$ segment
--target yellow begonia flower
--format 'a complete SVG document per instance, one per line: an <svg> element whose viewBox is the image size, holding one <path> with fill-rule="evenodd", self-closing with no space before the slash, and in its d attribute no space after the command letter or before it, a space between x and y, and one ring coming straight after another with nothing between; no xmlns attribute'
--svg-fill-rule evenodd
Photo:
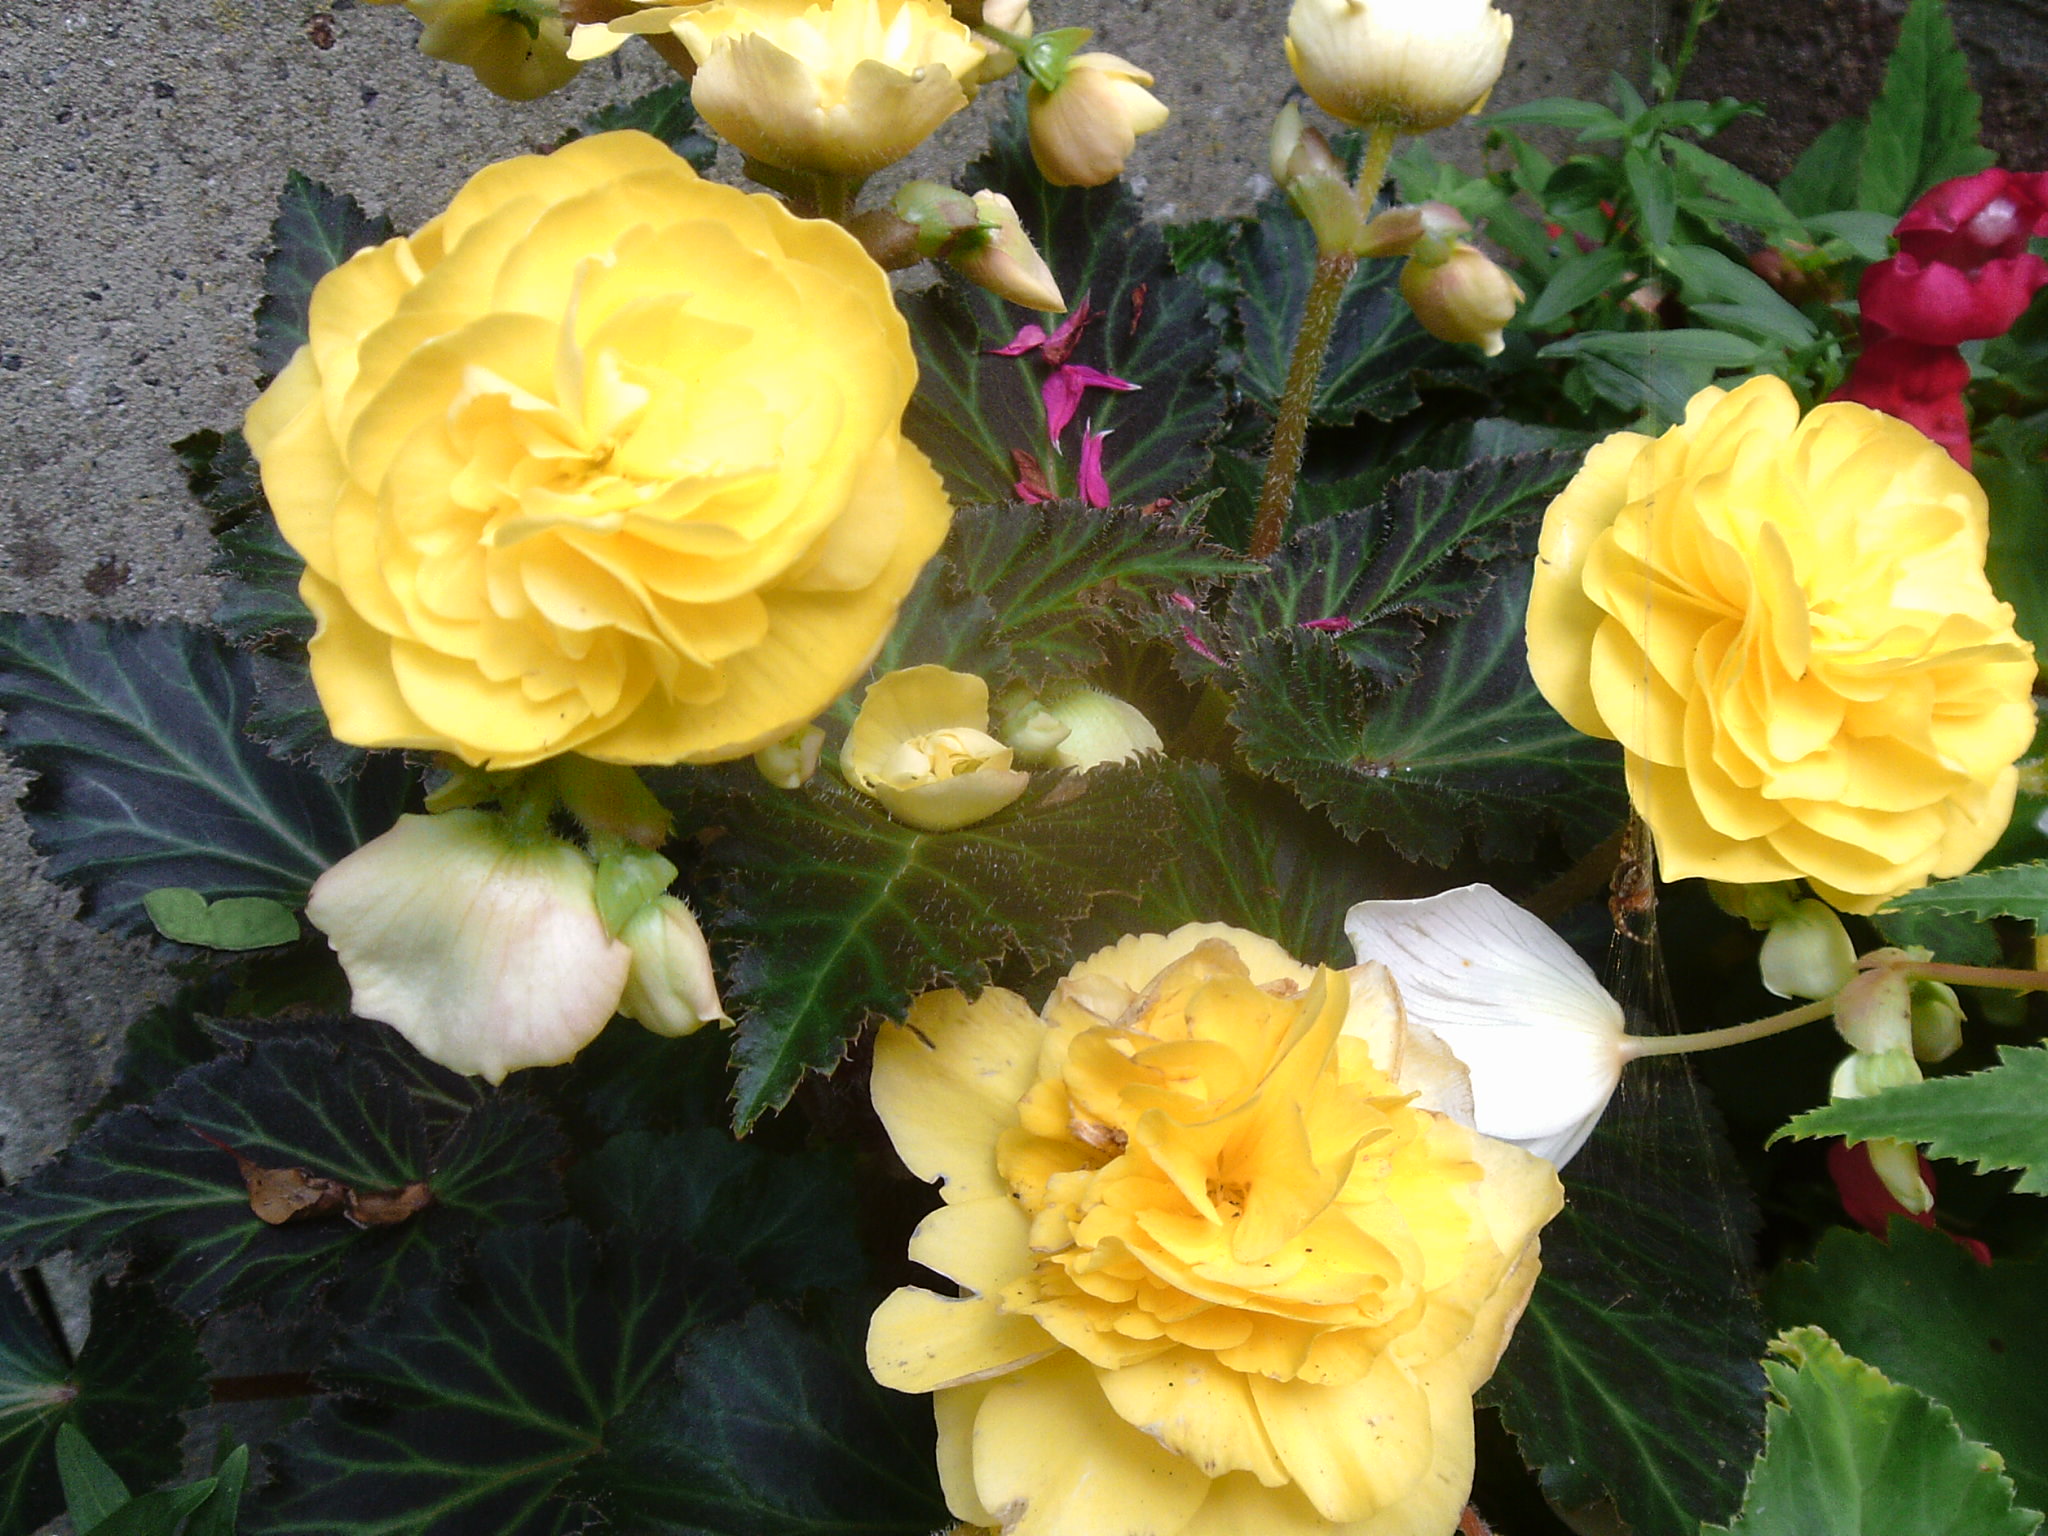
<svg viewBox="0 0 2048 1536"><path fill-rule="evenodd" d="M900 431L917 368L886 277L844 230L703 179L653 137L627 131L582 138L548 156L511 159L480 172L417 234L362 251L320 281L310 302L309 341L250 410L245 427L282 534L307 561L300 591L319 623L311 648L312 677L336 737L359 745L446 750L471 763L507 769L570 751L612 763L710 762L745 756L816 716L866 665L952 515L936 473Z"/></svg>
<svg viewBox="0 0 2048 1536"><path fill-rule="evenodd" d="M909 1257L959 1284L957 1297L906 1287L885 1300L869 1327L868 1362L880 1382L902 1391L935 1393L940 1478L955 1518L1020 1536L1139 1531L1151 1536L1443 1536L1455 1526L1472 1478L1472 1392L1491 1372L1538 1273L1537 1231L1562 1205L1557 1175L1545 1161L1477 1134L1442 1110L1468 1106L1457 1061L1407 1021L1385 968L1309 969L1260 936L1212 924L1126 939L1074 967L1039 1014L1009 991L927 993L875 1045L873 1100L899 1154L918 1178L944 1180L944 1204L915 1230Z"/></svg>
<svg viewBox="0 0 2048 1536"><path fill-rule="evenodd" d="M707 124L746 155L775 167L860 178L905 157L967 101L972 80L990 51L940 0L716 0L705 4L655 7L602 24L578 27L570 54L579 60L610 53L632 34L672 32L699 66L692 83L692 104Z"/></svg>
<svg viewBox="0 0 2048 1536"><path fill-rule="evenodd" d="M1513 19L1484 0L1297 0L1290 13L1286 49L1291 66L1306 93L1333 116L1357 127L1389 126L1410 134L1446 127L1483 106L1501 72L1513 31Z"/></svg>
<svg viewBox="0 0 2048 1536"><path fill-rule="evenodd" d="M1379 962L1392 974L1412 1026L1423 1026L1449 1048L1470 1074L1475 1129L1516 1145L1561 1167L1581 1148L1612 1096L1622 1073L1625 1024L1624 1012L1571 947L1545 924L1489 886L1473 884L1424 899L1365 901L1350 908L1344 926L1360 963Z"/></svg>
<svg viewBox="0 0 2048 1536"><path fill-rule="evenodd" d="M1140 135L1154 131L1168 121L1169 109L1148 92L1154 77L1118 56L1100 52L1079 54L1067 61L1063 81L1051 92L1034 82L1027 95L1028 137L1034 160L1042 176L1055 186L1100 186L1120 175Z"/></svg>
<svg viewBox="0 0 2048 1536"><path fill-rule="evenodd" d="M1665 875L1750 883L1804 877L1835 907L1864 913L1931 878L1963 874L1995 843L2011 815L2018 758L2034 736L2032 653L1984 578L1988 515L1982 488L1941 449L1904 422L1852 403L1826 403L1804 417L1784 382L1768 377L1695 395L1682 423L1655 439L1625 431L1605 439L1546 513L1527 616L1529 663L1542 693L1576 729L1622 743L1631 795L1652 832Z"/></svg>
<svg viewBox="0 0 2048 1536"><path fill-rule="evenodd" d="M568 56L569 37L553 0L406 0L406 7L424 24L418 47L427 56L470 68L489 90L510 100L530 100L564 85L578 73L582 65Z"/></svg>
<svg viewBox="0 0 2048 1536"><path fill-rule="evenodd" d="M1030 774L1012 768L1013 750L989 734L988 686L981 678L932 664L890 672L869 686L840 753L841 769L851 786L879 801L894 818L925 831L948 831L985 819L1016 800L1028 785Z"/></svg>

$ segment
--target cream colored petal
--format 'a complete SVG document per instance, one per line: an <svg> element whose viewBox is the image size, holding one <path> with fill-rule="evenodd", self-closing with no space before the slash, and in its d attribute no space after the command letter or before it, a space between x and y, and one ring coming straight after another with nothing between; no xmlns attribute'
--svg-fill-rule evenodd
<svg viewBox="0 0 2048 1536"><path fill-rule="evenodd" d="M988 988L971 1002L959 991L928 992L914 1001L904 1023L883 1023L875 1044L872 1089L875 1109L905 1165L921 1180L945 1179L948 1201L961 1202L1008 1195L995 1168L995 1141L1002 1131L1017 1123L1017 1102L1033 1082L1046 1028L1022 999L1000 988Z"/></svg>
<svg viewBox="0 0 2048 1536"><path fill-rule="evenodd" d="M867 687L854 723L841 750L841 768L851 784L871 794L897 747L908 740L961 726L986 733L989 722L988 687L982 677L928 664L890 671Z"/></svg>
<svg viewBox="0 0 2048 1536"><path fill-rule="evenodd" d="M1270 1488L1289 1480L1263 1425L1246 1376L1221 1365L1211 1352L1182 1348L1121 1369L1097 1371L1102 1392L1119 1416L1214 1478L1229 1472L1246 1472Z"/></svg>
<svg viewBox="0 0 2048 1536"><path fill-rule="evenodd" d="M1216 923L1188 923L1165 935L1143 934L1126 937L1079 962L1067 973L1069 978L1100 977L1140 992L1162 971L1208 940L1219 939L1231 945L1244 963L1254 985L1265 986L1277 981L1289 981L1304 990L1314 978L1314 969L1293 959L1276 943L1250 931Z"/></svg>
<svg viewBox="0 0 2048 1536"><path fill-rule="evenodd" d="M904 1393L924 1393L997 1377L1043 1357L1059 1347L1043 1328L1027 1317L1005 1314L994 1299L943 1297L922 1289L900 1288L884 1300L871 1319L867 1342L867 1362L871 1373L882 1385Z"/></svg>
<svg viewBox="0 0 2048 1536"><path fill-rule="evenodd" d="M1624 1015L1581 959L1546 925L1487 885L1471 885L1418 901L1360 903L1347 913L1346 928L1361 961L1378 960L1392 972L1408 1016L1448 1045L1470 1072L1476 1127L1485 1134L1520 1145L1561 1164L1581 1145L1619 1082Z"/></svg>
<svg viewBox="0 0 2048 1536"><path fill-rule="evenodd" d="M929 833L951 831L982 821L1016 801L1029 786L1030 773L1020 770L987 767L970 773L904 786L877 783L869 791L894 818Z"/></svg>
<svg viewBox="0 0 2048 1536"><path fill-rule="evenodd" d="M1092 1369L1070 1353L1064 1352L992 1383L975 1419L972 1455L977 1497L1011 1536L1178 1536L1203 1501L1209 1481L1191 1464L1124 1422L1105 1400Z"/></svg>

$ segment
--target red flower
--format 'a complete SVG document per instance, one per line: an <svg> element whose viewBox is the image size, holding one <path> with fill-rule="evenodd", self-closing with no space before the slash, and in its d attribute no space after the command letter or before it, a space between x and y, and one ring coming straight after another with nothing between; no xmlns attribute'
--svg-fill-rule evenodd
<svg viewBox="0 0 2048 1536"><path fill-rule="evenodd" d="M1994 167L1972 176L1953 179L1931 189L1902 216L1894 231L1901 252L1925 262L1939 262L1958 267L1972 267L2025 253L2029 239L2048 234L2048 172L2018 174Z"/></svg>
<svg viewBox="0 0 2048 1536"><path fill-rule="evenodd" d="M1953 346L1935 346L1886 334L1865 315L1866 346L1846 381L1830 398L1857 402L1903 420L1946 448L1963 468L1971 468L1972 450L1962 394L1970 379L1970 366Z"/></svg>
<svg viewBox="0 0 2048 1536"><path fill-rule="evenodd" d="M1962 341L2002 336L2027 308L2037 290L2048 284L2048 259L2029 253L1998 257L1968 268L1902 253L1870 266L1863 275L1858 295L1866 323L1875 322L1894 334L1923 343L1952 346Z"/></svg>
<svg viewBox="0 0 2048 1536"><path fill-rule="evenodd" d="M1884 1240L1889 1222L1892 1217L1902 1217L1930 1230L1938 1230L1932 1211L1915 1214L1906 1210L1884 1185L1871 1164L1866 1144L1851 1146L1839 1140L1829 1143L1827 1154L1829 1171L1835 1183L1846 1214L1863 1229ZM1993 1260L1989 1249L1982 1241L1946 1234L1981 1264L1988 1266ZM1923 1155L1919 1169L1931 1193L1936 1188L1932 1169Z"/></svg>

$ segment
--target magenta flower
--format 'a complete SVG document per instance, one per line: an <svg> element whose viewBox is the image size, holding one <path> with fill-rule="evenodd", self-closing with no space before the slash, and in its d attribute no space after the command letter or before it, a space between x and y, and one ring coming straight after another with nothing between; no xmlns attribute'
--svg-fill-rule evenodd
<svg viewBox="0 0 2048 1536"><path fill-rule="evenodd" d="M1077 412L1086 388L1099 388L1122 392L1139 390L1139 385L1088 365L1074 363L1070 360L1084 329L1097 314L1086 296L1049 334L1037 323L1024 324L1008 344L990 350L991 355L1014 357L1036 352L1052 369L1041 385L1041 397L1047 420L1048 435L1057 452L1059 440Z"/></svg>
<svg viewBox="0 0 2048 1536"><path fill-rule="evenodd" d="M1085 504L1097 508L1107 508L1112 502L1103 469L1103 445L1110 433L1093 431L1092 422L1084 427L1077 474L1078 487Z"/></svg>

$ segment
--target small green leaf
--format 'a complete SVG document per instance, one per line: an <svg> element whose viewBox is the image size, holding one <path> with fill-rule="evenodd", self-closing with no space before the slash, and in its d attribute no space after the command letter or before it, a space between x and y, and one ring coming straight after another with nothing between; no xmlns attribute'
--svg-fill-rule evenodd
<svg viewBox="0 0 2048 1536"><path fill-rule="evenodd" d="M1605 292L1621 280L1628 261L1626 253L1614 247L1600 247L1568 257L1558 265L1549 281L1523 313L1522 322L1532 330L1549 329L1564 320L1582 305Z"/></svg>
<svg viewBox="0 0 2048 1536"><path fill-rule="evenodd" d="M912 995L934 984L979 985L1007 955L1046 965L1062 955L1067 934L1101 895L1121 889L1166 858L1170 807L1157 775L1141 767L1104 767L1085 774L1038 772L1023 798L991 819L948 833L923 832L895 821L827 770L801 790L770 795L737 785L729 796L692 803L688 818L727 830L708 852L719 890L708 925L732 957L722 968L725 1000L738 1022L735 1127L742 1131L787 1101L805 1072L834 1069L868 1019L900 1014ZM701 794L713 779L699 772L688 783Z"/></svg>
<svg viewBox="0 0 2048 1536"><path fill-rule="evenodd" d="M379 759L354 778L335 783L269 756L243 733L254 690L248 660L208 632L172 625L150 627L0 615L0 739L18 762L39 776L25 803L31 831L50 878L82 889L84 915L100 925L131 933L151 931L143 898L161 887L187 887L220 896L257 896L297 907L323 870L390 825L409 786L409 773L395 753Z"/></svg>
<svg viewBox="0 0 2048 1536"><path fill-rule="evenodd" d="M1931 1156L1972 1163L1981 1169L2023 1169L2014 1189L2024 1193L2048 1193L2048 1048L2000 1047L2000 1064L1986 1070L1887 1089L1871 1097L1838 1101L1801 1114L1774 1134L1771 1141L1841 1136L1853 1144L1878 1137L1922 1144Z"/></svg>
<svg viewBox="0 0 2048 1536"><path fill-rule="evenodd" d="M2035 924L2038 929L2048 929L2048 861L1980 871L1951 880L1936 882L1894 898L1884 911L1908 914L1935 914L1986 919L2002 916L2020 918Z"/></svg>
<svg viewBox="0 0 2048 1536"><path fill-rule="evenodd" d="M183 1536L236 1536L241 1502L247 1485L250 1454L247 1446L238 1446L221 1460L215 1472L212 1491L206 1500L193 1513Z"/></svg>
<svg viewBox="0 0 2048 1536"><path fill-rule="evenodd" d="M81 1536L85 1536L132 1498L122 1478L98 1454L73 1424L60 1424L55 1436L56 1464L65 1499L66 1513Z"/></svg>
<svg viewBox="0 0 2048 1536"><path fill-rule="evenodd" d="M1813 230L1836 237L1849 247L1856 256L1868 261L1883 260L1889 252L1891 235L1896 223L1892 215L1853 209L1816 214L1808 222Z"/></svg>
<svg viewBox="0 0 2048 1536"><path fill-rule="evenodd" d="M2036 646L2037 661L2048 662L2048 562L2040 554L2048 545L2048 420L2025 423L2003 414L1992 421L1982 434L1973 470L1986 492L1990 510L1990 538L1985 571L1996 593L2015 607L2017 632Z"/></svg>
<svg viewBox="0 0 2048 1536"><path fill-rule="evenodd" d="M1820 214L1858 209L1857 195L1867 127L1861 118L1851 117L1832 122L1807 148L1780 185L1779 192L1787 206L1797 214L1810 219ZM1886 216L1895 221L1895 213Z"/></svg>
<svg viewBox="0 0 2048 1536"><path fill-rule="evenodd" d="M336 193L293 170L288 173L271 230L271 248L265 262L264 295L256 311L257 354L264 369L272 375L281 371L306 339L308 310L312 291L319 279L359 249L390 239L393 232L388 218L370 218L352 197Z"/></svg>
<svg viewBox="0 0 2048 1536"><path fill-rule="evenodd" d="M740 1320L702 1333L689 1343L677 1379L619 1418L606 1437L606 1457L589 1468L587 1481L626 1530L659 1536L918 1536L952 1525L936 1477L929 1407L917 1398L878 1388L867 1370L859 1347L866 1316L847 1308L820 1335L775 1308L757 1307Z"/></svg>
<svg viewBox="0 0 2048 1536"><path fill-rule="evenodd" d="M1942 0L1915 0L1908 6L1880 95L1871 108L1865 131L1856 206L1898 216L1919 195L1939 181L1973 173L1993 163L1994 155L1979 144L1981 102L1970 83L1968 67Z"/></svg>
<svg viewBox="0 0 2048 1536"><path fill-rule="evenodd" d="M202 893L187 887L162 887L143 896L144 906L157 931L176 942L227 951L258 949L294 942L300 935L299 924L290 907L262 897L224 898L210 904Z"/></svg>
<svg viewBox="0 0 2048 1536"><path fill-rule="evenodd" d="M1725 160L1689 140L1672 136L1662 141L1681 179L1679 202L1687 210L1706 217L1734 222L1769 233L1799 231L1800 221L1771 188ZM1686 183L1698 188L1698 194L1689 190Z"/></svg>
<svg viewBox="0 0 2048 1536"><path fill-rule="evenodd" d="M1624 137L1628 130L1627 122L1613 111L1597 103L1569 98L1543 98L1488 113L1483 120L1485 126L1526 125L1554 127L1576 132L1584 139Z"/></svg>
<svg viewBox="0 0 2048 1536"><path fill-rule="evenodd" d="M1819 1329L1800 1328L1781 1335L1772 1348L1782 1361L1766 1363L1773 1399L1768 1412L1766 1447L1753 1468L1741 1511L1728 1527L1708 1526L1703 1536L2031 1536L2042 1520L2037 1512L2014 1507L2012 1486L1995 1449L1965 1440L1950 1410L1911 1388L1892 1385L1878 1370L1851 1356Z"/></svg>
<svg viewBox="0 0 2048 1536"><path fill-rule="evenodd" d="M90 1536L177 1536L185 1518L206 1503L215 1491L214 1479L207 1478L180 1487L147 1493L129 1501L100 1523L90 1527Z"/></svg>
<svg viewBox="0 0 2048 1536"><path fill-rule="evenodd" d="M1989 924L1969 916L1944 914L1924 909L1878 913L1871 919L1888 945L1917 946L1930 950L1936 960L1946 963L1987 966L2000 965L2002 952L1997 935Z"/></svg>
<svg viewBox="0 0 2048 1536"><path fill-rule="evenodd" d="M660 140L701 173L708 174L716 157L717 143L697 126L699 120L692 103L689 81L676 81L628 101L605 106L587 116L580 126L580 133L591 134L630 129L645 132Z"/></svg>
<svg viewBox="0 0 2048 1536"><path fill-rule="evenodd" d="M356 1021L255 1027L257 1040L185 1072L149 1105L122 1109L100 1120L55 1158L0 1196L0 1247L38 1259L53 1252L130 1253L146 1268L171 1303L192 1316L255 1299L277 1312L304 1306L323 1291L330 1308L357 1317L457 1263L466 1245L490 1227L543 1217L561 1208L554 1162L561 1147L548 1122L533 1107L426 1063L383 1026ZM433 1203L401 1223L359 1229L336 1214L270 1226L255 1216L237 1154L263 1169L302 1169L367 1194L427 1183Z"/></svg>
<svg viewBox="0 0 2048 1536"><path fill-rule="evenodd" d="M1677 195L1676 181L1671 168L1660 155L1642 147L1632 146L1623 155L1623 167L1626 183L1642 219L1642 232L1652 246L1659 248L1669 245L1675 230Z"/></svg>
<svg viewBox="0 0 2048 1536"><path fill-rule="evenodd" d="M1949 1236L1894 1219L1887 1240L1837 1227L1825 1235L1811 1264L1784 1265L1772 1280L1769 1296L1773 1316L1782 1326L1811 1325L1822 1329L1896 1383L1925 1393L1951 1409L1966 1436L1994 1446L2003 1454L2021 1502L2048 1508L2048 1396L2039 1391L2041 1364L2048 1359L2048 1314L2039 1303L2048 1292L2048 1265L2003 1254L1982 1265Z"/></svg>
<svg viewBox="0 0 2048 1536"><path fill-rule="evenodd" d="M1811 343L1816 333L1812 322L1753 271L1708 246L1678 245L1664 253L1666 267L1679 279L1683 301L1696 314L1792 349Z"/></svg>

